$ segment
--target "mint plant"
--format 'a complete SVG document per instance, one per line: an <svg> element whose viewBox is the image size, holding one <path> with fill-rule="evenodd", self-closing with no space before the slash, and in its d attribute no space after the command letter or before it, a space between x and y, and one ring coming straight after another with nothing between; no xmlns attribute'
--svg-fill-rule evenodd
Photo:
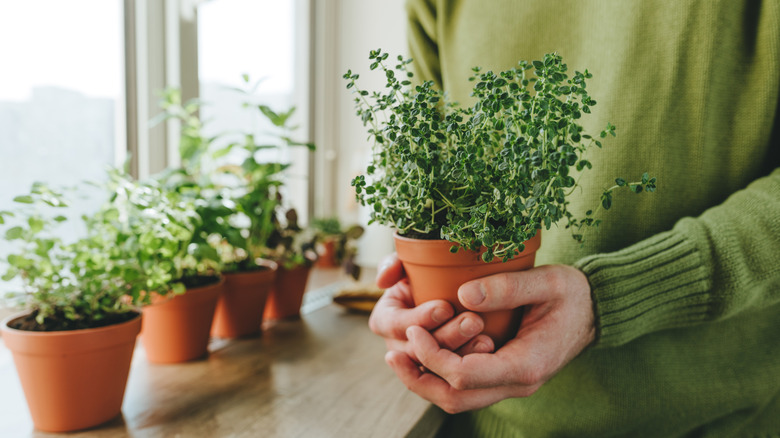
<svg viewBox="0 0 780 438"><path fill-rule="evenodd" d="M126 281L126 295L136 305L149 304L155 295L182 294L189 287L198 286L203 277L212 277L219 272L218 261L213 257L203 256L197 237L203 223L193 200L186 197L175 191L166 190L156 180L135 181L127 174L114 168L109 173L109 181L104 185L111 197L92 218L85 218L93 240L98 240L108 256L117 264L116 273Z"/></svg>
<svg viewBox="0 0 780 438"><path fill-rule="evenodd" d="M453 102L429 80L412 86L413 75L407 68L412 61L399 56L394 66L390 65L389 55L379 50L370 51L371 70L382 69L387 80L384 92L371 92L358 88L359 76L349 71L343 76L355 94L357 112L373 141L373 156L365 174L352 180L359 203L372 208L371 221L393 226L400 235L426 239L444 239L454 243L450 251L486 249L482 257L487 263L497 257L506 262L524 249L523 243L534 236L541 227L548 228L564 219L575 240L583 242L582 228L600 224L593 211L588 211L584 218L577 218L570 212L568 198L577 187L576 173L593 167L584 155L593 146L601 148L603 138L616 135L616 127L610 123L596 136L586 133L578 121L598 103L586 91L586 80L593 76L587 70L570 75L560 55L553 52L534 62L520 61L516 67L499 73L474 68L472 77L474 104L466 109ZM637 193L655 191L656 180L645 173L639 181L630 182L618 177L615 185L603 192L599 208L610 209L614 190L626 187Z"/></svg>

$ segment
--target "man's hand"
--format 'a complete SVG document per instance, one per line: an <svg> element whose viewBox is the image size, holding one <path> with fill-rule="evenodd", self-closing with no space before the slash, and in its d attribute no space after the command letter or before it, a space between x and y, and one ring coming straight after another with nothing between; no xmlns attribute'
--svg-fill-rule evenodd
<svg viewBox="0 0 780 438"><path fill-rule="evenodd" d="M405 277L401 263L393 253L378 266L377 285L387 289L375 306L369 320L369 326L373 332L385 338L388 350L401 352L415 360L414 352L410 349L407 340L407 329L412 325L432 332L433 338L443 346L460 354L466 354L474 352L493 352L494 344L488 336L478 334L484 329L484 323L479 316L471 312L464 312L453 318L454 310L450 304L442 300L430 301L415 307L408 282Z"/></svg>
<svg viewBox="0 0 780 438"><path fill-rule="evenodd" d="M448 412L453 413L485 407L507 398L530 396L595 340L594 316L589 284L584 274L573 267L562 265L550 265L525 271L494 275L466 283L458 291L459 300L468 309L481 312L525 306L523 320L516 336L495 352L460 355L448 348L451 333L429 333L431 326L430 315L437 304L427 303L427 310L418 312L417 318L406 318L405 323L409 325L404 334L408 342L394 345L386 355L386 360L409 389ZM372 327L376 326L378 318L385 323L389 306L383 306ZM406 293L399 290L390 296L400 297ZM422 321L429 325L415 323Z"/></svg>

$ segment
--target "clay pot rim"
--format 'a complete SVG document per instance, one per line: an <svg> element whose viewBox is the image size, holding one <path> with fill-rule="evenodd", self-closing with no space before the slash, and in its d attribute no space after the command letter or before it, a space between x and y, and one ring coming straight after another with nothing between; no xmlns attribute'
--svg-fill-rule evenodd
<svg viewBox="0 0 780 438"><path fill-rule="evenodd" d="M447 266L470 265L476 262L485 263L481 259L481 255L485 250L478 251L460 250L452 254L449 249L454 243L441 239L419 239L401 236L396 230L393 235L396 245L396 251L400 260L431 266ZM523 252L509 260L511 261L521 259L535 253L541 245L541 230L537 230L535 236L525 242L526 247ZM498 257L487 264L503 263L502 259Z"/></svg>
<svg viewBox="0 0 780 438"><path fill-rule="evenodd" d="M165 295L154 294L152 298L152 302L148 304L144 304L140 309L163 305L170 302L178 297L181 297L190 293L197 293L206 292L205 295L213 288L222 288L226 281L226 277L220 273L218 282L205 285L193 288L186 288L185 292L181 294L175 294L169 293Z"/></svg>
<svg viewBox="0 0 780 438"><path fill-rule="evenodd" d="M58 331L34 331L14 329L7 325L14 319L30 313L27 311L4 319L0 328L5 346L14 354L59 357L63 355L75 355L115 348L133 342L140 331L143 319L142 314L138 314L132 319L119 323L94 328Z"/></svg>
<svg viewBox="0 0 780 438"><path fill-rule="evenodd" d="M10 322L16 319L29 315L33 310L22 311L8 316L0 322L0 331L3 331L20 335L35 336L69 336L75 333L81 334L94 333L111 330L119 326L126 325L130 325L134 324L136 320L142 318L142 312L141 308L134 307L132 311L137 315L135 317L123 322L92 328L88 328L68 330L46 331L36 331L15 329L9 326Z"/></svg>
<svg viewBox="0 0 780 438"><path fill-rule="evenodd" d="M269 271L277 271L279 268L279 264L272 260L268 259L260 259L256 269L247 270L225 271L221 272L221 277L225 277L246 275L250 275L260 273L264 273Z"/></svg>

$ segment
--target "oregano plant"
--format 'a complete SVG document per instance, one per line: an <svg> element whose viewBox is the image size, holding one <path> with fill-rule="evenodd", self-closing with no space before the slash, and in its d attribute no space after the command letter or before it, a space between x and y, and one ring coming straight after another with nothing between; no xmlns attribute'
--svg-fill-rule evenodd
<svg viewBox="0 0 780 438"><path fill-rule="evenodd" d="M571 72L558 53L546 54L542 60L518 62L517 67L497 73L474 68L472 74L474 104L466 108L448 100L446 94L429 81L413 85L413 73L407 69L412 60L398 56L395 62L379 49L369 52L370 70L382 70L387 81L384 90L371 92L358 87L359 75L349 71L344 75L348 88L354 91L357 112L373 141L373 155L365 173L352 181L359 203L372 208L371 221L393 226L400 235L426 239L444 239L454 243L450 251L486 249L481 258L488 263L497 256L506 262L524 249L524 242L531 238L543 227L548 229L562 220L576 241L583 241L582 227L599 225L593 210L579 219L570 211L568 198L578 186L575 170L579 172L592 168L584 153L593 147L601 148L604 138L616 135L616 127L610 123L596 135L586 133L578 120L590 113L597 102L588 94L586 81L593 76L588 70ZM636 193L655 191L657 180L646 173L637 181L629 182L624 178L616 178L614 185L602 193L599 208L610 209L613 191L624 187Z"/></svg>

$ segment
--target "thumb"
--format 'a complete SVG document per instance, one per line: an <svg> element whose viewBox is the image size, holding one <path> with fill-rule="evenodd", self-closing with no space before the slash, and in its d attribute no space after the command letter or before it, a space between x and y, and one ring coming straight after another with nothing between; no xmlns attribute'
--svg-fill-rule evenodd
<svg viewBox="0 0 780 438"><path fill-rule="evenodd" d="M565 287L566 279L559 266L543 266L529 270L496 274L467 282L458 289L458 300L469 310L481 312L516 308L521 306L545 302L555 298Z"/></svg>
<svg viewBox="0 0 780 438"><path fill-rule="evenodd" d="M396 253L393 253L386 256L378 265L376 283L379 288L389 288L405 277L403 266Z"/></svg>

